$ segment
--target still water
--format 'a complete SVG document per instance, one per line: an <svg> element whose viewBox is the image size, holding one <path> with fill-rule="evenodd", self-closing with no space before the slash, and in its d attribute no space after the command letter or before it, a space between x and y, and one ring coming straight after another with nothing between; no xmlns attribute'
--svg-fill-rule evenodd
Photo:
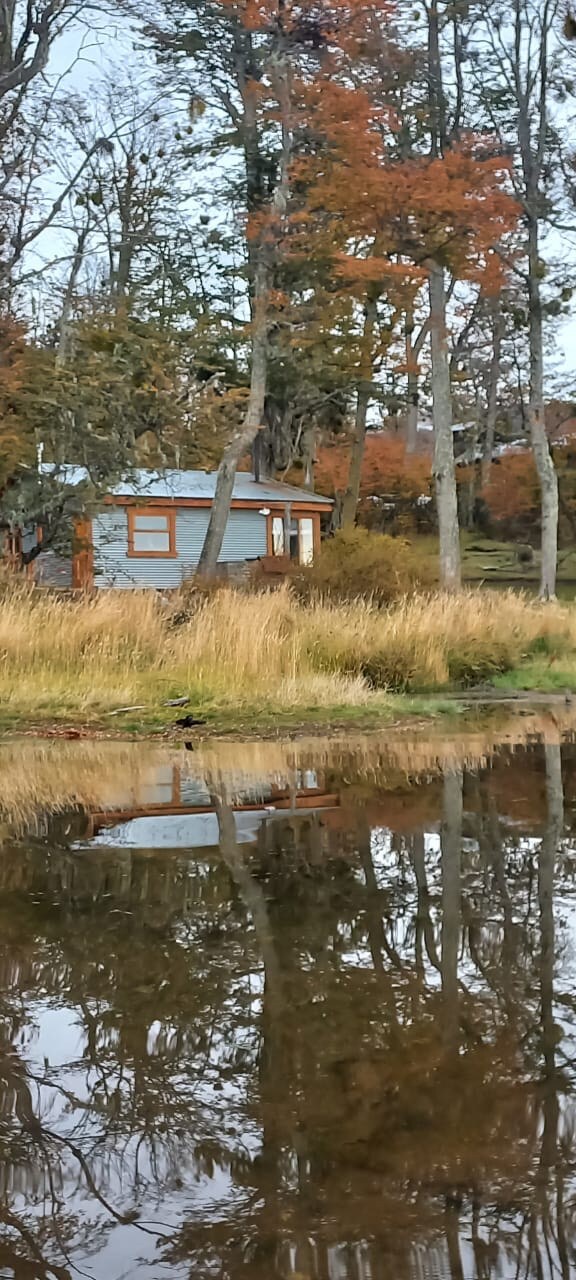
<svg viewBox="0 0 576 1280"><path fill-rule="evenodd" d="M345 741L216 745L190 750L112 744L15 742L0 745L0 1277L16 1280L163 1280L480 1280L576 1276L576 734L567 713L477 724L470 733L448 740L440 729Z"/></svg>

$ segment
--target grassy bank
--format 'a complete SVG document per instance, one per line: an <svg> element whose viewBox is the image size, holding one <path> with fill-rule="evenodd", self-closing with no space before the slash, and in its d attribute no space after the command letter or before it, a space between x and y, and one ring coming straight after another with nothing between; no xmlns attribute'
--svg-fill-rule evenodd
<svg viewBox="0 0 576 1280"><path fill-rule="evenodd" d="M287 590L249 595L224 589L183 608L180 600L164 601L152 594L113 592L79 600L66 600L23 588L5 592L0 600L0 719L4 726L51 719L107 724L111 727L161 726L174 720L176 712L163 708L164 701L188 693L193 707L224 727L260 722L270 728L288 721L371 718L397 714L395 694L416 695L441 692L513 673L509 678L519 686L525 669L529 685L553 688L576 684L576 607L559 604L544 606L521 596L467 591L454 598L440 594L414 597L381 611L362 601L339 605L300 605ZM109 714L122 706L139 708L116 719Z"/></svg>

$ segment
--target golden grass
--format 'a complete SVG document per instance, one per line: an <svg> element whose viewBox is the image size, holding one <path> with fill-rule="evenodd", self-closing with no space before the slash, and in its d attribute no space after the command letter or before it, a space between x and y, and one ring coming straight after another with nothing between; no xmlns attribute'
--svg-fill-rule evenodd
<svg viewBox="0 0 576 1280"><path fill-rule="evenodd" d="M71 600L17 586L0 598L0 705L26 715L37 710L98 714L116 706L142 703L151 707L172 693L189 692L202 706L307 708L365 706L374 702L374 690L441 690L451 684L484 678L514 668L534 652L576 668L576 606L558 603L545 605L513 592L498 594L469 590L456 595L414 596L381 611L368 601L301 604L287 589L250 594L224 589L203 598L184 622L178 600L167 603L153 593L112 592Z"/></svg>
<svg viewBox="0 0 576 1280"><path fill-rule="evenodd" d="M341 626L328 610L317 610L314 622L318 657L335 669L360 670L380 687L409 690L443 688L455 682L485 678L513 668L534 651L546 652L552 658L576 653L576 607L557 603L544 606L534 599L510 591L499 594L468 589L456 595L441 594L409 597L381 613L368 605L348 606Z"/></svg>

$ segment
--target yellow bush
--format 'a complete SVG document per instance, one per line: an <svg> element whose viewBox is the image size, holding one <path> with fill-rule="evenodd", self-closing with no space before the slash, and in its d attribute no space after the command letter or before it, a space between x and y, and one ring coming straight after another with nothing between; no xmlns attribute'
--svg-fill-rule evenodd
<svg viewBox="0 0 576 1280"><path fill-rule="evenodd" d="M353 600L360 596L369 597L378 604L384 604L416 589L431 584L430 568L421 559L408 541L358 527L348 530L341 530L332 538L325 540L311 567L298 569L294 576L295 589L302 600L321 596L335 600Z"/></svg>

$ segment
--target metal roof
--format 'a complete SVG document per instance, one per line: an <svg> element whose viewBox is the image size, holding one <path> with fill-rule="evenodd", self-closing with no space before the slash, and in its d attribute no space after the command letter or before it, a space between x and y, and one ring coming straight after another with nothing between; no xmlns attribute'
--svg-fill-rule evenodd
<svg viewBox="0 0 576 1280"><path fill-rule="evenodd" d="M170 470L161 472L149 470L135 470L125 479L110 488L111 496L125 496L163 498L176 501L180 499L214 499L217 472ZM261 505L271 502L289 502L322 504L330 507L333 500L319 494L272 480L256 481L252 474L237 472L234 483L233 500L249 501ZM88 479L88 472L82 467L45 463L40 468L46 473L55 472L65 485L76 485Z"/></svg>

